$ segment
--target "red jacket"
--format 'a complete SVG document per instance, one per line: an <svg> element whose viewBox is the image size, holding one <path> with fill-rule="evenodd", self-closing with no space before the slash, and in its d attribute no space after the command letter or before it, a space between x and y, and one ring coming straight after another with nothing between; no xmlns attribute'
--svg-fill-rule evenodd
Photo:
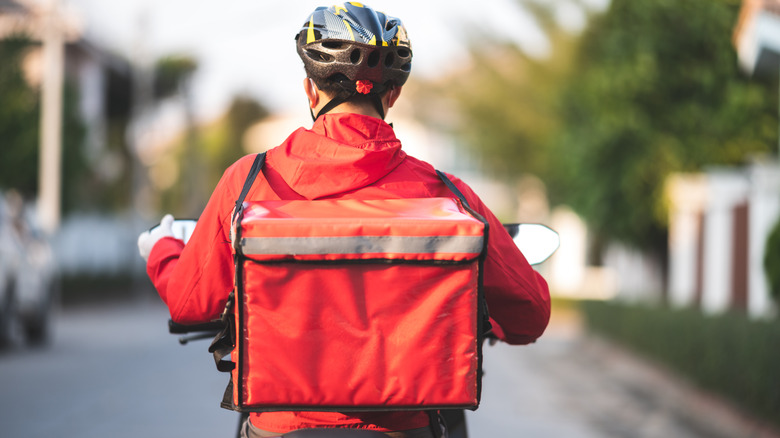
<svg viewBox="0 0 780 438"><path fill-rule="evenodd" d="M322 115L310 130L299 128L281 145L267 152L265 165L245 200L351 198L370 199L393 198L448 197L454 196L439 179L432 166L405 154L391 127L378 118L344 113ZM228 168L215 189L187 245L176 239L164 238L155 245L148 260L147 271L164 302L168 305L172 319L181 323L196 323L218 318L233 287L233 263L230 245L230 227L231 213L255 156L245 156ZM452 176L453 183L462 191L470 206L489 221L490 228L487 258L484 265L484 288L494 332L499 338L511 344L525 344L535 341L543 332L549 320L550 304L547 283L530 266L497 219L465 183ZM252 414L252 423L261 429L284 432L306 427L350 426L389 431L424 427L429 421L426 413L371 413L361 414L275 412Z"/></svg>

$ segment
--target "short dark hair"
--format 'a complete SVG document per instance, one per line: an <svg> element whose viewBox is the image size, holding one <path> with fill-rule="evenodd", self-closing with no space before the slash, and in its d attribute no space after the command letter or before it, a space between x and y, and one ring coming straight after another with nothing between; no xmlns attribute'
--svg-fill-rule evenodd
<svg viewBox="0 0 780 438"><path fill-rule="evenodd" d="M338 73L330 77L326 78L319 77L309 74L308 77L313 80L319 90L324 92L334 99L346 99L351 102L358 103L370 103L372 98L370 95L359 94L355 94L355 86L354 82L349 80L345 75ZM388 81L382 88L382 90L375 90L379 92L371 94L378 94L382 99L388 91L395 87L392 81Z"/></svg>

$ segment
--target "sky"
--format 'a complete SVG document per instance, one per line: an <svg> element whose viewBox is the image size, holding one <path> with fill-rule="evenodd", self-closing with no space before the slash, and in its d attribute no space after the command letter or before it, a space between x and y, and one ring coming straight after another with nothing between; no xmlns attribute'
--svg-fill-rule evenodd
<svg viewBox="0 0 780 438"><path fill-rule="evenodd" d="M293 37L314 8L335 2L303 0L269 2L260 0L223 0L218 3L204 0L59 0L61 5L78 20L88 38L103 47L131 59L150 62L165 55L184 54L198 58L199 67L194 79L196 108L199 117L206 119L219 115L235 94L249 94L277 113L307 108L302 90L303 68L294 48ZM414 51L413 76L434 77L443 70L468 62L463 29L471 26L512 41L532 56L543 56L550 50L546 38L531 16L511 0L485 0L478 2L459 0L374 0L371 7L402 19L410 35ZM603 8L609 0L558 0L557 15L561 22L575 30L582 27L585 17L580 3L592 8Z"/></svg>

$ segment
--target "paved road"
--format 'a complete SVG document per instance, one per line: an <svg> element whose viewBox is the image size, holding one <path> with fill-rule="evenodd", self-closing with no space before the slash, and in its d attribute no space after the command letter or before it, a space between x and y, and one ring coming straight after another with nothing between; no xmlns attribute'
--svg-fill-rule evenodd
<svg viewBox="0 0 780 438"><path fill-rule="evenodd" d="M5 352L0 359L0 436L11 438L58 437L88 438L173 437L209 438L231 435L237 420L233 414L217 407L226 383L226 376L216 372L205 342L179 347L175 337L167 333L167 313L163 306L146 303L134 303L104 308L81 309L62 314L57 320L55 340L47 349Z"/></svg>
<svg viewBox="0 0 780 438"><path fill-rule="evenodd" d="M469 431L475 437L654 438L776 438L780 437L719 399L701 391L661 367L643 361L610 343L584 334L577 314L572 312L558 312L544 336L534 345L518 347L501 344L485 348L485 371L483 401L479 410L468 415Z"/></svg>
<svg viewBox="0 0 780 438"><path fill-rule="evenodd" d="M65 311L57 320L55 340L48 349L18 349L0 354L0 437L148 438L163 437L207 438L232 436L237 416L217 407L227 376L216 372L205 341L182 347L166 331L167 311L155 301ZM467 416L471 437L566 437L570 438L633 437L772 437L720 405L687 389L686 385L604 343L583 337L574 318L564 318L555 322L541 341L530 347L486 346L483 404L478 411Z"/></svg>

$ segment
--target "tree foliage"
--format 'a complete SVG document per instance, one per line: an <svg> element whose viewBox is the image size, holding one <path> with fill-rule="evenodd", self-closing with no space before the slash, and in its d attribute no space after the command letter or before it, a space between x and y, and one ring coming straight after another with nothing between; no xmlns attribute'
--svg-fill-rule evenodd
<svg viewBox="0 0 780 438"><path fill-rule="evenodd" d="M183 89L198 67L198 61L194 58L187 55L171 55L159 59L156 63L154 69L154 94L157 99L161 99L173 96L179 93L185 93Z"/></svg>
<svg viewBox="0 0 780 438"><path fill-rule="evenodd" d="M211 124L199 127L199 140L200 146L197 151L200 155L197 161L203 164L198 177L204 181L200 186L205 191L200 195L207 200L226 168L246 153L243 148L243 137L248 128L268 116L270 112L259 102L246 96L236 96L223 116ZM192 207L188 203L188 178L180 178L171 186L161 192L161 209L178 216L191 214ZM182 169L182 174L187 175L186 168L192 161L187 155L191 153L191 148L187 148L187 138L180 138L171 149L171 153L176 157L170 158L178 164L177 168ZM200 205L198 211L202 210L205 205Z"/></svg>
<svg viewBox="0 0 780 438"><path fill-rule="evenodd" d="M730 39L738 11L738 3L724 0L614 0L606 14L595 19L583 36L574 69L576 73L565 86L560 115L564 130L552 149L555 156L561 158L556 177L561 199L575 207L598 232L643 248L658 248L665 243L664 181L669 173L677 171L697 171L709 165L741 163L754 153L768 151L777 135L776 102L766 84L752 83L738 71L736 57Z"/></svg>
<svg viewBox="0 0 780 438"><path fill-rule="evenodd" d="M246 96L235 96L229 106L224 116L204 139L205 145L206 160L213 164L208 171L209 190L215 187L224 170L245 154L243 137L249 128L263 119L269 116L269 112L261 103L254 99Z"/></svg>
<svg viewBox="0 0 780 438"><path fill-rule="evenodd" d="M745 77L739 72L731 37L737 18L739 2L727 0L613 0L606 11L591 18L586 30L577 37L556 28L547 10L538 3L528 3L545 28L553 48L548 59L531 59L514 46L493 40L475 40L470 66L445 79L439 88L458 115L452 129L457 138L478 156L484 172L507 177L529 172L541 177L547 184L552 203L571 205L588 223L597 236L662 253L666 243L665 179L671 172L700 170L710 165L742 163L753 154L773 150L777 135L776 86Z"/></svg>
<svg viewBox="0 0 780 438"><path fill-rule="evenodd" d="M0 161L0 187L7 189L13 188L29 196L37 191L37 177L39 133L39 94L26 83L21 66L25 55L32 46L31 42L24 38L10 38L0 42L0 57L3 61L0 65L0 123L0 139L3 157Z"/></svg>
<svg viewBox="0 0 780 438"><path fill-rule="evenodd" d="M38 46L26 37L14 36L0 41L0 93L0 189L15 189L28 199L37 195L38 185L40 110L40 92L29 85L24 75L22 66L26 56ZM85 128L78 114L75 89L70 83L65 82L63 93L62 147L63 207L66 211L75 208L79 202L80 195L77 189L87 167L83 149Z"/></svg>
<svg viewBox="0 0 780 438"><path fill-rule="evenodd" d="M546 149L561 128L557 107L558 97L569 70L576 41L574 37L555 26L549 9L544 6L536 5L533 10L547 31L548 37L555 47L549 58L542 60L530 57L513 43L473 30L469 47L470 61L459 66L446 76L432 83L413 84L418 116L450 132L457 142L475 157L481 171L509 181L525 173L546 175L551 164L551 156ZM527 3L529 8L535 3Z"/></svg>

